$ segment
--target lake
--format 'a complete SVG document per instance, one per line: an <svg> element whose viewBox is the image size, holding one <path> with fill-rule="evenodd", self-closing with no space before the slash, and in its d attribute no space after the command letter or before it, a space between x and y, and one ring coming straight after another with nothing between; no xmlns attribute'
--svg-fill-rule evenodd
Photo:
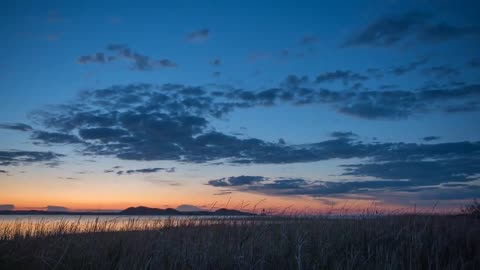
<svg viewBox="0 0 480 270"><path fill-rule="evenodd" d="M38 237L61 233L67 234L72 233L102 232L117 231L140 231L156 230L167 227L190 226L212 225L216 223L235 222L242 220L247 221L249 217L241 216L231 217L227 216L144 216L104 215L92 215L83 216L77 215L0 215L0 239L7 239L16 236L34 236Z"/></svg>

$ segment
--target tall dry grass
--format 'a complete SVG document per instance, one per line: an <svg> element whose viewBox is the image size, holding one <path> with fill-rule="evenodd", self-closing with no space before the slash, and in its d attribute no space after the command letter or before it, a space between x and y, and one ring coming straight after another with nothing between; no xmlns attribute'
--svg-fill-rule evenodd
<svg viewBox="0 0 480 270"><path fill-rule="evenodd" d="M209 219L201 218L176 218L152 220L141 220L133 219L123 222L92 220L83 225L80 221L40 222L21 222L0 224L0 269L480 269L480 220L466 216L447 216L403 215L399 216L382 216L362 218L280 217L230 218Z"/></svg>

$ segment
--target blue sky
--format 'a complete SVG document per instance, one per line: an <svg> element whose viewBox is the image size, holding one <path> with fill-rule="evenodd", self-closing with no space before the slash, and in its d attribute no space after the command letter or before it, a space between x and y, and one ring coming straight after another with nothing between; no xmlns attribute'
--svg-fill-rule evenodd
<svg viewBox="0 0 480 270"><path fill-rule="evenodd" d="M302 206L325 207L324 203L337 204L352 197L389 206L433 205L436 200L450 207L478 197L480 90L480 25L476 11L480 8L477 1L299 1L201 1L162 2L100 1L14 1L2 4L0 32L4 40L0 56L0 151L0 183L9 194L2 201L24 208L55 203L72 208L111 208L127 206L132 202L158 206L185 203L200 205L217 200L219 192L240 200L266 197L270 206L290 204L291 200ZM115 193L97 195L105 198L100 206L88 194L72 193L72 189L94 189L100 186L110 187ZM166 191L178 195L179 200L155 199ZM22 194L21 186L30 186L33 194ZM40 178L36 183L26 180L33 176ZM58 194L70 194L71 202ZM193 191L202 191L190 200ZM130 179L128 185L117 179Z"/></svg>

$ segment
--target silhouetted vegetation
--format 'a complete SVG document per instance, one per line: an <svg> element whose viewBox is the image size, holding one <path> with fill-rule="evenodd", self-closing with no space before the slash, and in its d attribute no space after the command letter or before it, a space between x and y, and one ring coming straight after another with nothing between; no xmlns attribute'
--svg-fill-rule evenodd
<svg viewBox="0 0 480 270"><path fill-rule="evenodd" d="M472 203L463 207L461 211L463 212L461 213L468 215L478 218L480 218L480 203L475 199Z"/></svg>
<svg viewBox="0 0 480 270"><path fill-rule="evenodd" d="M345 217L335 218L321 217L256 217L207 219L203 218L174 218L147 220L130 219L121 223L114 220L82 223L69 221L53 222L22 221L13 223L0 223L0 269L234 269L480 269L480 220L467 215L400 215L395 216Z"/></svg>

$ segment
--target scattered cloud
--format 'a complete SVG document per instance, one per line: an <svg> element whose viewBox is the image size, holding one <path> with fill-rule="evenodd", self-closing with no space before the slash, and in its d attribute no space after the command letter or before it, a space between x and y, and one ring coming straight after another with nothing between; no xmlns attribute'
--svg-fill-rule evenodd
<svg viewBox="0 0 480 270"><path fill-rule="evenodd" d="M457 69L447 65L443 65L441 66L435 66L426 68L422 71L424 75L431 76L439 79L443 78L448 77L458 76L461 72Z"/></svg>
<svg viewBox="0 0 480 270"><path fill-rule="evenodd" d="M399 15L391 15L382 17L374 21L362 29L348 37L343 44L344 47L362 46L385 47L389 47L413 40L434 43L455 39L467 37L480 37L480 28L476 26L457 26L442 22L439 23L434 20L435 18L430 14L419 12L410 12Z"/></svg>
<svg viewBox="0 0 480 270"><path fill-rule="evenodd" d="M59 158L65 156L63 155L52 152L29 151L15 150L0 150L0 166L14 166L23 164L38 163L42 163L55 161Z"/></svg>
<svg viewBox="0 0 480 270"><path fill-rule="evenodd" d="M32 134L31 139L35 141L38 144L72 144L81 143L82 141L77 136L70 134L57 132L35 131Z"/></svg>
<svg viewBox="0 0 480 270"><path fill-rule="evenodd" d="M397 181L407 179L410 181L409 186L433 185L450 182L468 182L478 178L478 174L480 174L480 165L478 165L480 160L478 154L470 154L471 156L462 155L457 158L447 158L435 160L404 160L380 163L370 163L351 165L345 166L346 171L343 175L350 176L367 176L380 179L396 180Z"/></svg>
<svg viewBox="0 0 480 270"><path fill-rule="evenodd" d="M27 132L28 131L32 131L33 129L32 127L26 124L20 123L0 123L0 129L8 129L12 130L23 131Z"/></svg>
<svg viewBox="0 0 480 270"><path fill-rule="evenodd" d="M216 66L217 66L217 67L221 65L222 63L221 59L215 58L217 59L213 59L210 63L212 64L210 65Z"/></svg>
<svg viewBox="0 0 480 270"><path fill-rule="evenodd" d="M58 179L69 180L78 180L78 178L70 177L58 177Z"/></svg>
<svg viewBox="0 0 480 270"><path fill-rule="evenodd" d="M116 60L116 57L114 56L105 56L105 54L101 52L98 52L92 55L87 55L81 56L77 59L77 63L81 64L94 63L99 63L104 64Z"/></svg>
<svg viewBox="0 0 480 270"><path fill-rule="evenodd" d="M437 136L427 136L422 138L423 140L428 142L431 141L439 140L441 138Z"/></svg>
<svg viewBox="0 0 480 270"><path fill-rule="evenodd" d="M425 194L424 197L415 195L418 199L425 200L427 196L440 199L470 199L475 198L474 194L480 190L474 183L480 181L480 142L463 142L426 144L404 143L365 143L352 140L353 135L348 132L333 132L335 139L302 146L318 159L349 158L361 159L362 163L343 165L339 165L343 172L339 176L349 180L327 181L296 178L272 178L260 176L236 176L207 181L209 186L223 188L227 187L233 190L283 196L288 195L298 195L314 197L336 197L351 194L362 194L377 198L381 193L390 194L398 193ZM456 197L454 191L460 193ZM390 200L387 196L382 200Z"/></svg>
<svg viewBox="0 0 480 270"><path fill-rule="evenodd" d="M428 25L418 33L418 38L421 40L431 42L437 42L454 39L472 36L477 38L480 37L480 27L476 26L456 26L445 23L438 23L436 24Z"/></svg>
<svg viewBox="0 0 480 270"><path fill-rule="evenodd" d="M333 72L328 72L318 75L315 81L317 83L327 83L332 82L339 81L343 82L344 85L356 82L360 82L368 80L368 77L364 75L360 74L347 70L337 70Z"/></svg>
<svg viewBox="0 0 480 270"><path fill-rule="evenodd" d="M49 131L32 131L32 139L39 143L67 143L76 144L79 151L85 155L104 156L113 156L126 160L167 160L196 163L213 162L222 162L239 164L260 163L275 164L318 161L333 158L372 157L374 152L394 153L388 149L394 146L404 151L414 151L415 146L408 144L370 144L355 142L355 134L347 132L336 132L332 134L334 139L306 145L291 145L284 142L269 142L254 138L246 138L215 131L210 122L212 118L221 118L232 111L240 109L281 104L304 105L326 105L341 113L368 119L398 119L421 113L440 110L446 113L456 113L467 110L480 110L480 104L473 103L480 97L480 86L474 85L443 89L360 91L336 91L298 86L300 78L290 79L290 85L253 91L225 86L211 85L200 87L171 84L156 85L150 84L140 84L110 87L82 92L78 100L66 105L62 105L33 113L32 118ZM460 147L476 147L476 143L459 146ZM430 149L422 145L416 147L425 150Z"/></svg>
<svg viewBox="0 0 480 270"><path fill-rule="evenodd" d="M335 131L337 132L332 132L330 135L335 138L340 139L349 139L353 138L358 137L358 135L354 133L349 131L350 132Z"/></svg>
<svg viewBox="0 0 480 270"><path fill-rule="evenodd" d="M175 167L170 167L172 168L149 168L130 170L121 170L116 172L117 175L126 175L142 173L143 174L150 173L154 173L162 171L171 173L174 172L175 172ZM108 170L104 172L113 172L113 170Z"/></svg>
<svg viewBox="0 0 480 270"><path fill-rule="evenodd" d="M467 64L467 66L471 67L472 68L480 68L480 58L474 58L470 60Z"/></svg>
<svg viewBox="0 0 480 270"><path fill-rule="evenodd" d="M447 183L443 184L430 185L425 182L419 182L401 179L387 180L340 181L330 182L318 180L292 179L287 178L275 179L264 177L264 181L255 183L236 186L229 186L234 190L238 191L278 196L306 196L316 198L321 198L330 200L333 198L346 198L349 196L362 195L368 198L388 202L396 199L395 197L400 195L403 199L403 203L410 198L418 200L457 200L474 199L480 190L479 186L466 183L459 183L455 185L451 185ZM215 187L219 186L211 185Z"/></svg>
<svg viewBox="0 0 480 270"><path fill-rule="evenodd" d="M316 43L320 40L319 39L317 36L313 35L306 35L301 38L299 43L304 46L311 45Z"/></svg>
<svg viewBox="0 0 480 270"><path fill-rule="evenodd" d="M172 68L177 66L176 63L169 59L153 59L147 55L141 54L130 49L127 45L121 44L111 44L106 47L106 52L98 52L91 55L87 55L81 56L77 58L77 63L81 64L85 64L94 63L103 64L110 63L116 61L125 60L131 63L131 68L135 70L147 71L159 68Z"/></svg>
<svg viewBox="0 0 480 270"><path fill-rule="evenodd" d="M187 41L192 42L197 42L206 41L208 38L210 34L210 30L206 28L202 28L202 29L197 30L190 33L186 36Z"/></svg>
<svg viewBox="0 0 480 270"><path fill-rule="evenodd" d="M242 175L242 176L223 178L209 181L208 184L209 185L217 187L237 186L248 185L255 183L257 183L265 180L265 178L260 176L246 176Z"/></svg>
<svg viewBox="0 0 480 270"><path fill-rule="evenodd" d="M428 61L428 58L425 57L418 60L414 61L411 62L406 65L402 65L394 67L391 69L391 73L397 76L403 75L411 72L416 70L419 66L425 65Z"/></svg>
<svg viewBox="0 0 480 270"><path fill-rule="evenodd" d="M288 75L282 84L284 86L287 88L294 88L299 87L309 82L309 80L308 76L301 76L301 77L294 75Z"/></svg>
<svg viewBox="0 0 480 270"><path fill-rule="evenodd" d="M220 196L232 194L232 192L230 191L220 191L215 193L212 195Z"/></svg>

